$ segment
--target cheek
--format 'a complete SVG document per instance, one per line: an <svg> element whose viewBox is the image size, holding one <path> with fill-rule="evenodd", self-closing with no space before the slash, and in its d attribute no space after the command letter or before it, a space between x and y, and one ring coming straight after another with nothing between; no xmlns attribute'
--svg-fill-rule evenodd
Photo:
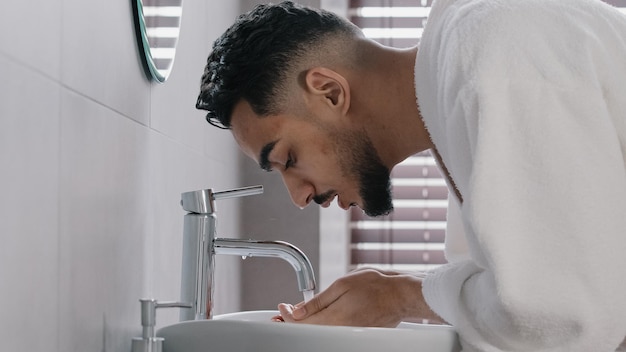
<svg viewBox="0 0 626 352"><path fill-rule="evenodd" d="M326 184L327 186L338 187L346 187L355 180L354 176L351 171L351 160L350 155L351 151L344 138L336 131L332 131L326 128L318 130L315 134L306 135L306 140L302 140L305 150L309 150L312 154L311 164L307 163L308 175L316 178L317 182Z"/></svg>
<svg viewBox="0 0 626 352"><path fill-rule="evenodd" d="M345 171L346 171L344 163L347 161L341 156L345 156L345 152L342 152L342 148L339 144L335 143L326 143L321 149L319 154L320 156L319 164L327 174L334 177L341 176L347 176Z"/></svg>

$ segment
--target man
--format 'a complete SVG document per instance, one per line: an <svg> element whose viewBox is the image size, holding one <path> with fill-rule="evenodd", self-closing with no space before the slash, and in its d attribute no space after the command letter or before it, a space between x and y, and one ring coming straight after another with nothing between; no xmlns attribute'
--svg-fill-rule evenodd
<svg viewBox="0 0 626 352"><path fill-rule="evenodd" d="M262 6L242 16L215 42L205 71L197 107L208 111L208 122L231 130L242 151L266 170L280 173L295 205L305 207L312 201L327 207L334 198L344 210L356 205L373 217L392 211L388 171L411 154L432 149L451 190L445 251L450 264L423 275L363 270L346 275L306 304L279 306L283 319L290 322L390 327L409 317L444 321L456 327L465 351L614 351L626 335L626 88L626 17L598 0L439 0L434 3L419 48L395 50L366 39L358 28L332 14L287 3Z"/></svg>

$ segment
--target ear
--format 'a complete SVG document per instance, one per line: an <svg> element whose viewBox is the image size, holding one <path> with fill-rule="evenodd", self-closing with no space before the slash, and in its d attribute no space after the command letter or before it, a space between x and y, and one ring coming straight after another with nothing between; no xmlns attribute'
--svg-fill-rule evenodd
<svg viewBox="0 0 626 352"><path fill-rule="evenodd" d="M338 109L343 115L347 114L350 106L350 87L348 81L340 74L333 70L322 67L315 67L308 70L305 75L305 82L306 90L315 96L324 98L324 102L334 109Z"/></svg>

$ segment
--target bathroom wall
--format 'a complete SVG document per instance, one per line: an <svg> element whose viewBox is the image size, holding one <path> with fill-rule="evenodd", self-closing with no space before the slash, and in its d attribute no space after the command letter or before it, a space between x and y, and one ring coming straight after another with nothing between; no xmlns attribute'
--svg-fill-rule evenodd
<svg viewBox="0 0 626 352"><path fill-rule="evenodd" d="M181 192L211 187L217 190L240 186L240 155L229 133L210 127L194 106L200 75L212 42L233 20L241 8L236 1L185 0L179 48L171 78L164 85L149 82L142 71L131 15L131 1L33 0L4 2L0 14L0 305L0 349L4 351L130 351L131 338L140 334L139 298L148 297L176 301L180 290L181 239L184 213L179 205ZM239 310L239 258L217 258L216 313ZM219 232L239 235L239 200L223 200L219 205ZM159 326L177 321L178 311L159 311Z"/></svg>

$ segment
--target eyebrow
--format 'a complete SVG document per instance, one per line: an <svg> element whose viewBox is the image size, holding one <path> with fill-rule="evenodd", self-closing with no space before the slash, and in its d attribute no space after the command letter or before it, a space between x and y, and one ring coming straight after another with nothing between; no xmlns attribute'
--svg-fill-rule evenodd
<svg viewBox="0 0 626 352"><path fill-rule="evenodd" d="M259 166L264 170L269 172L272 170L270 161L269 160L269 156L274 148L277 142L276 140L265 145L261 150L259 157Z"/></svg>

